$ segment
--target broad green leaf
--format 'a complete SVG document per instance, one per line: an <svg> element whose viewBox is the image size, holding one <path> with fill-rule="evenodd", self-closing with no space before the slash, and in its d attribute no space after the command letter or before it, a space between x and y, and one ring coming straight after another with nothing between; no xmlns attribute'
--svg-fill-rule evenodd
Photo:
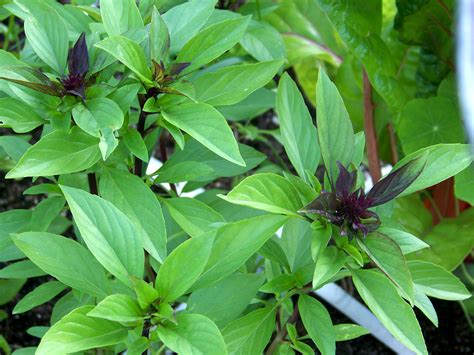
<svg viewBox="0 0 474 355"><path fill-rule="evenodd" d="M147 84L152 84L152 77L150 69L147 64L147 60L144 51L138 44L124 36L118 35L107 37L107 38L96 44L95 46L105 51L122 63L137 75L140 80Z"/></svg>
<svg viewBox="0 0 474 355"><path fill-rule="evenodd" d="M149 310L151 304L159 298L159 294L157 290L153 287L152 283L148 283L143 280L139 279L133 280L134 284L134 288L139 306L144 310Z"/></svg>
<svg viewBox="0 0 474 355"><path fill-rule="evenodd" d="M29 260L23 260L8 265L0 270L0 278L9 279L20 279L36 277L45 275L46 273L35 265L34 263Z"/></svg>
<svg viewBox="0 0 474 355"><path fill-rule="evenodd" d="M471 164L470 166L455 176L455 194L458 199L461 199L473 205L474 205L474 165Z"/></svg>
<svg viewBox="0 0 474 355"><path fill-rule="evenodd" d="M45 121L33 110L23 102L11 97L0 98L0 125L4 125L12 128L15 133L23 133L28 132L45 123Z"/></svg>
<svg viewBox="0 0 474 355"><path fill-rule="evenodd" d="M50 281L42 284L26 295L16 304L12 312L14 314L23 313L36 307L50 300L56 296L66 288L66 286L60 282L56 281Z"/></svg>
<svg viewBox="0 0 474 355"><path fill-rule="evenodd" d="M18 162L21 158L31 146L26 140L19 135L5 135L0 137L0 147L14 162Z"/></svg>
<svg viewBox="0 0 474 355"><path fill-rule="evenodd" d="M186 141L185 147L182 151L178 150L172 155L158 171L159 174L156 180L158 182L174 182L191 181L195 180L200 181L209 181L222 176L230 177L242 174L254 168L266 158L263 154L252 148L246 145L238 144L239 150L245 162L245 167L230 162L222 158L211 151L194 139L190 139Z"/></svg>
<svg viewBox="0 0 474 355"><path fill-rule="evenodd" d="M143 21L139 11L134 0L122 0L118 1L114 0L101 0L100 7L100 12L105 29L109 36L120 35L130 31L139 29L143 27Z"/></svg>
<svg viewBox="0 0 474 355"><path fill-rule="evenodd" d="M243 37L240 41L240 43L245 50L253 57L259 61L265 61L285 58L285 46L280 33L273 27L263 22L257 21L251 21L249 25L248 29Z"/></svg>
<svg viewBox="0 0 474 355"><path fill-rule="evenodd" d="M27 232L18 235L13 238L15 243L28 257L31 260L43 270L65 284L80 291L96 296L101 297L109 293L105 272L101 266L93 257L90 252L77 242L72 239L48 233L32 232Z"/></svg>
<svg viewBox="0 0 474 355"><path fill-rule="evenodd" d="M448 300L463 300L471 297L471 294L466 287L459 279L442 267L432 263L416 260L407 262L409 269L416 287L425 294L432 297Z"/></svg>
<svg viewBox="0 0 474 355"><path fill-rule="evenodd" d="M114 169L103 169L99 184L99 191L101 196L113 204L129 218L136 228L144 232L137 235L142 238L143 247L147 252L157 260L161 262L166 258L166 232L165 223L160 205L155 195L145 183L138 177L127 172Z"/></svg>
<svg viewBox="0 0 474 355"><path fill-rule="evenodd" d="M69 45L68 32L65 23L55 11L48 11L48 8L37 7L34 14L32 14L25 20L24 27L25 33L29 43L35 52L41 60L53 69L56 73L61 75L65 74Z"/></svg>
<svg viewBox="0 0 474 355"><path fill-rule="evenodd" d="M37 205L33 211L31 221L31 231L42 232L46 232L53 221L63 209L65 202L64 198L61 196L52 196L43 200Z"/></svg>
<svg viewBox="0 0 474 355"><path fill-rule="evenodd" d="M286 274L281 274L271 279L264 285L258 290L265 293L273 293L277 294L278 293L285 292L297 286L302 286L298 285L298 281L295 275L291 274L292 275Z"/></svg>
<svg viewBox="0 0 474 355"><path fill-rule="evenodd" d="M197 95L196 97L197 101L206 103L215 106L223 106L236 104L244 99L256 90L265 85L273 78L283 63L282 61L270 61L252 64L246 64L224 67L213 72L207 73L199 77L194 83Z"/></svg>
<svg viewBox="0 0 474 355"><path fill-rule="evenodd" d="M227 349L230 354L240 355L253 354L261 354L268 343L269 342L275 326L276 307L267 307L255 310L240 318L233 321L224 328L222 332Z"/></svg>
<svg viewBox="0 0 474 355"><path fill-rule="evenodd" d="M281 78L279 83L276 104L280 125L281 136L287 155L301 178L307 180L306 171L314 173L319 163L320 157L320 152L318 140L318 134L316 128L313 124L312 119L302 96L296 84L286 72Z"/></svg>
<svg viewBox="0 0 474 355"><path fill-rule="evenodd" d="M251 302L256 295L259 288L263 282L263 274L247 274L235 273L208 287L197 290L192 293L187 302L187 311L204 315L216 323L219 327L223 327L242 313Z"/></svg>
<svg viewBox="0 0 474 355"><path fill-rule="evenodd" d="M426 162L425 167L420 175L400 196L404 196L431 186L447 179L459 173L471 164L473 157L469 150L468 145L462 144L439 144L434 146L426 147L408 155L398 162L394 168L397 168L416 158L426 156Z"/></svg>
<svg viewBox="0 0 474 355"><path fill-rule="evenodd" d="M265 244L284 223L287 219L283 216L267 215L261 216L237 222L228 224L218 229L215 233L214 244L203 274L193 287L194 290L214 283L231 274L240 267Z"/></svg>
<svg viewBox="0 0 474 355"><path fill-rule="evenodd" d="M366 252L369 257L387 276L391 280L399 287L403 295L413 304L414 302L414 295L413 282L405 260L400 248L393 240L381 234L371 233L362 240L358 239L359 246Z"/></svg>
<svg viewBox="0 0 474 355"><path fill-rule="evenodd" d="M137 230L125 214L118 209L111 203L97 196L88 193L82 190L64 186L60 186L63 192L70 208L76 224L88 248L99 262L112 274L125 284L130 285L129 276L134 276L138 278L142 278L144 270L144 258L142 238L136 235L143 232L141 230Z"/></svg>
<svg viewBox="0 0 474 355"><path fill-rule="evenodd" d="M214 239L214 233L207 233L207 234L189 239L176 248L165 260L159 270L155 285L160 295L160 299L164 302L169 302L175 300L186 292L198 279L201 274L204 270L208 261Z"/></svg>
<svg viewBox="0 0 474 355"><path fill-rule="evenodd" d="M291 271L294 273L300 268L312 262L311 253L311 245L314 232L309 222L302 219L292 218L287 221L283 227L281 238L279 244L284 252Z"/></svg>
<svg viewBox="0 0 474 355"><path fill-rule="evenodd" d="M58 355L68 353L73 353L89 349L108 346L117 344L123 341L127 337L128 329L118 323L103 319L88 317L87 315L95 306L84 306L74 310L52 326L43 337L37 350L36 354L41 355Z"/></svg>
<svg viewBox="0 0 474 355"><path fill-rule="evenodd" d="M320 70L318 79L316 92L317 114L317 122L319 141L322 157L329 176L335 181L338 174L336 162L338 161L343 165L347 167L352 160L354 148L354 134L351 122L343 101L336 87L330 80L324 70Z"/></svg>
<svg viewBox="0 0 474 355"><path fill-rule="evenodd" d="M99 141L95 138L83 132L77 127L73 127L70 132L55 131L44 136L37 143L27 150L25 154L14 168L7 174L6 178L15 178L58 175L59 174L67 174L82 171L94 165L100 158L100 153L98 145Z"/></svg>
<svg viewBox="0 0 474 355"><path fill-rule="evenodd" d="M275 99L276 95L274 91L264 88L260 88L238 103L233 105L216 107L228 120L239 121L254 118L275 107Z"/></svg>
<svg viewBox="0 0 474 355"><path fill-rule="evenodd" d="M419 288L415 283L415 289L414 287L415 295L415 306L422 311L429 320L437 327L438 327L438 319L436 311L431 301Z"/></svg>
<svg viewBox="0 0 474 355"><path fill-rule="evenodd" d="M220 332L214 322L204 316L196 314L181 314L177 316L177 324L169 323L157 326L157 332L161 341L169 348L178 354L195 355L207 354L212 355L227 355L226 345Z"/></svg>
<svg viewBox="0 0 474 355"><path fill-rule="evenodd" d="M13 233L20 233L29 230L31 227L31 220L32 212L31 210L17 209L13 209L8 211L0 213L0 262L10 261L24 258L24 254L15 246L10 236Z"/></svg>
<svg viewBox="0 0 474 355"><path fill-rule="evenodd" d="M181 197L179 198L171 198L162 200L167 207L170 214L173 218L184 231L192 237L200 235L210 231L218 227L225 222L224 218L216 211L204 203L192 198Z"/></svg>
<svg viewBox="0 0 474 355"><path fill-rule="evenodd" d="M221 195L218 196L229 202L275 213L297 216L297 211L304 206L299 197L297 189L286 179L279 175L267 173L262 173L247 177L225 196Z"/></svg>
<svg viewBox="0 0 474 355"><path fill-rule="evenodd" d="M362 298L369 308L386 328L391 332L393 336L414 352L418 354L428 354L421 330L414 313L411 307L399 296L396 287L382 274L373 270L352 270L353 280L357 290Z"/></svg>
<svg viewBox="0 0 474 355"><path fill-rule="evenodd" d="M236 45L243 36L248 26L250 19L249 17L241 17L234 19L226 20L210 26L201 31L188 42L179 53L175 62L182 63L188 62L192 64L184 70L183 73L188 73L197 69L215 59ZM173 36L172 41L173 44Z"/></svg>
<svg viewBox="0 0 474 355"><path fill-rule="evenodd" d="M151 59L158 63L161 61L164 63L167 63L169 55L170 49L170 36L167 25L157 9L154 6L152 10L151 21L149 31L149 39L150 55Z"/></svg>
<svg viewBox="0 0 474 355"><path fill-rule="evenodd" d="M119 129L123 126L124 117L123 113L118 104L116 104L114 100L103 97L94 99L88 100L84 104L80 103L73 108L72 113L76 124L83 130L89 134L96 137L100 137L103 130L109 128L114 131Z"/></svg>
<svg viewBox="0 0 474 355"><path fill-rule="evenodd" d="M134 155L144 162L149 162L149 153L146 145L142 137L138 131L130 127L122 136L124 144L130 151Z"/></svg>
<svg viewBox="0 0 474 355"><path fill-rule="evenodd" d="M457 109L453 102L450 98L440 97L433 97L426 99L415 99L409 102L403 109L398 120L397 131L397 135L400 139L404 152L408 154L422 148L437 144L446 143L455 143L464 141L464 134L461 120Z"/></svg>
<svg viewBox="0 0 474 355"><path fill-rule="evenodd" d="M163 19L167 26L171 37L171 54L175 54L180 51L183 47L204 25L214 10L216 0L193 0L178 6L174 7L163 15ZM186 18L186 22L182 20Z"/></svg>
<svg viewBox="0 0 474 355"><path fill-rule="evenodd" d="M8 303L13 300L24 285L27 280L25 279L4 279L0 281L0 288L2 289L2 293L0 295L0 305L4 305ZM4 319L1 311L0 313L0 319ZM9 316L5 312L5 317Z"/></svg>
<svg viewBox="0 0 474 355"><path fill-rule="evenodd" d="M302 293L299 298L298 305L302 321L309 335L323 355L330 354L335 354L335 349L336 335L329 313L323 305L315 299Z"/></svg>
<svg viewBox="0 0 474 355"><path fill-rule="evenodd" d="M365 335L370 334L370 331L363 327L355 324L339 324L334 326L334 330L336 334L336 341L345 341L355 339L361 336Z"/></svg>
<svg viewBox="0 0 474 355"><path fill-rule="evenodd" d="M340 271L346 260L346 255L335 246L330 246L325 248L321 254L317 258L314 272L313 281L313 288L318 288L332 278L336 273Z"/></svg>
<svg viewBox="0 0 474 355"><path fill-rule="evenodd" d="M430 262L443 267L449 271L453 271L458 266L459 266L474 247L474 235L472 231L474 227L474 209L468 209L460 214L457 218L451 218L443 219L440 223L433 227L431 227L431 215L427 228L430 228L422 240L431 246L430 247L409 256L411 260L420 260Z"/></svg>
<svg viewBox="0 0 474 355"><path fill-rule="evenodd" d="M430 246L420 239L416 237L410 233L397 229L388 227L381 227L374 233L380 233L396 242L399 246L403 254L408 254L428 247Z"/></svg>
<svg viewBox="0 0 474 355"><path fill-rule="evenodd" d="M107 297L97 304L92 310L87 313L87 316L96 318L107 319L116 322L135 322L144 319L145 315L136 300L129 296L124 294L114 294Z"/></svg>
<svg viewBox="0 0 474 355"><path fill-rule="evenodd" d="M245 162L242 157L239 151L238 145L234 136L224 117L214 108L208 104L198 103L183 103L185 104L164 108L162 112L163 118L172 124L186 132L213 152L227 160L238 165L245 166Z"/></svg>

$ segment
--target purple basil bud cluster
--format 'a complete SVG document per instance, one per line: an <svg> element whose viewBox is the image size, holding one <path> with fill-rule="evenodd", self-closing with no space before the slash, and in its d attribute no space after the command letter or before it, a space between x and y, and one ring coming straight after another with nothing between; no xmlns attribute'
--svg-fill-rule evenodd
<svg viewBox="0 0 474 355"><path fill-rule="evenodd" d="M85 33L82 33L74 45L69 51L68 56L68 66L69 74L61 79L60 81L64 88L66 94L78 96L85 99L85 78L89 68L89 62L88 51L85 38Z"/></svg>
<svg viewBox="0 0 474 355"><path fill-rule="evenodd" d="M378 228L380 224L380 220L378 216L375 212L369 209L383 204L393 199L406 189L415 181L422 171L422 165L418 163L418 160L413 160L400 168L393 171L383 179L376 183L373 187L367 194L360 188L354 191L357 179L357 171L350 172L339 162L337 162L340 172L335 185L331 181L332 191L324 191L314 200L299 212L305 213L316 214L325 218L331 223L340 227L341 231L341 235L347 235L351 237L361 234L365 236Z"/></svg>

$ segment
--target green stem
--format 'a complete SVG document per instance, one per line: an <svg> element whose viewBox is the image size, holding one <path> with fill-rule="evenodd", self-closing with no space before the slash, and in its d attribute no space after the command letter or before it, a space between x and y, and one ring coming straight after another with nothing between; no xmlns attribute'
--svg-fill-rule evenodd
<svg viewBox="0 0 474 355"><path fill-rule="evenodd" d="M261 14L260 1L258 0L256 0L256 6L258 18L260 21L262 17Z"/></svg>

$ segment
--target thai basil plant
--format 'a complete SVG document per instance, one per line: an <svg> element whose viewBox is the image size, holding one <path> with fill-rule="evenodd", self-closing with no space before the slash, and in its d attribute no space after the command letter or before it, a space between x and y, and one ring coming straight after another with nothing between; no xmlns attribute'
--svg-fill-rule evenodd
<svg viewBox="0 0 474 355"><path fill-rule="evenodd" d="M362 300L394 337L416 354L428 353L414 310L418 309L435 324L439 321L429 297L461 301L471 295L462 283L442 266L417 258L419 251L430 246L409 231L400 198L428 188L466 169L473 159L465 145L432 145L410 152L370 189L366 188L364 160L365 132L355 132L341 94L323 67L319 71L313 94L317 115L312 116L297 84L288 72L284 44L266 53L255 37L262 28L277 36L279 32L260 20L265 8L256 0L237 12L216 8L216 0L164 1L100 0L100 8L91 1L77 1L64 5L54 1L14 0L3 7L14 18L23 21L24 39L17 51L0 50L0 122L11 134L0 137L6 179L27 179L33 183L23 194L37 196L39 203L32 209L13 209L0 214L0 276L7 288L20 289L26 279L41 278L45 281L19 300L12 312L17 315L51 301L53 305L49 327L32 327L30 332L41 339L37 348L18 349L18 353L54 354L83 353L95 349L101 353L255 354L336 353L336 343L368 334L366 329L356 324L333 324L327 308L313 293L328 284L351 279ZM257 116L275 106L280 130L268 134L282 144L289 160L283 165L274 164L242 138L253 130L239 121ZM369 77L376 84L385 78ZM155 156L163 163L154 167Z"/></svg>

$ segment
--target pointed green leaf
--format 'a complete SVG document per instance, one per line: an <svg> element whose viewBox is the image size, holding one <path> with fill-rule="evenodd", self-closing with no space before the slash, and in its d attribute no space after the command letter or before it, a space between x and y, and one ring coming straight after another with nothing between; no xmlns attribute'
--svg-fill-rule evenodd
<svg viewBox="0 0 474 355"><path fill-rule="evenodd" d="M87 316L97 318L106 319L117 322L136 322L144 319L145 315L136 300L129 296L124 294L114 294L107 297L95 306L92 310L87 313Z"/></svg>
<svg viewBox="0 0 474 355"><path fill-rule="evenodd" d="M93 306L84 306L74 310L52 326L43 337L37 350L36 354L41 355L58 355L68 353L73 353L89 349L109 346L117 344L123 341L127 337L128 329L118 323L107 320L88 317L87 313L93 309Z"/></svg>
<svg viewBox="0 0 474 355"><path fill-rule="evenodd" d="M149 36L150 54L151 59L158 63L161 61L164 63L167 63L170 50L170 37L167 25L157 9L153 7L149 32Z"/></svg>
<svg viewBox="0 0 474 355"><path fill-rule="evenodd" d="M95 44L95 46L107 52L136 74L140 80L147 84L152 84L152 77L150 69L148 66L146 57L144 51L138 44L124 36L119 35L115 35L106 38L100 42Z"/></svg>
<svg viewBox="0 0 474 355"><path fill-rule="evenodd" d="M14 168L7 174L6 178L14 178L44 176L48 176L78 172L87 169L96 163L100 158L100 153L97 139L83 132L77 127L73 127L70 132L55 131L44 136L34 145L30 147Z"/></svg>
<svg viewBox="0 0 474 355"><path fill-rule="evenodd" d="M48 233L40 232L26 232L13 237L15 243L25 254L31 260L43 270L56 278L63 283L76 289L95 296L102 297L109 292L104 269L101 266L94 258L89 251L77 242L72 239Z"/></svg>
<svg viewBox="0 0 474 355"><path fill-rule="evenodd" d="M127 216L137 229L141 229L144 233L138 233L137 236L141 237L144 248L157 260L161 262L166 258L166 234L165 223L160 205L155 195L145 183L138 177L127 172L114 169L104 169L99 182L99 187L100 195L110 202Z"/></svg>
<svg viewBox="0 0 474 355"><path fill-rule="evenodd" d="M130 31L139 29L143 27L143 21L136 4L135 0L122 0L118 1L112 0L101 0L100 7L100 12L104 26L109 36L116 35L120 35Z"/></svg>
<svg viewBox="0 0 474 355"><path fill-rule="evenodd" d="M280 129L283 143L289 158L299 175L307 181L306 170L314 174L319 163L321 153L319 146L317 132L303 98L296 84L286 72L281 78L279 83L276 104L277 111L280 123Z"/></svg>
<svg viewBox="0 0 474 355"><path fill-rule="evenodd" d="M313 281L313 288L318 288L332 278L342 268L345 263L346 259L346 255L335 246L329 246L320 254L316 260L316 264L314 272Z"/></svg>
<svg viewBox="0 0 474 355"><path fill-rule="evenodd" d="M336 335L329 313L323 305L315 299L307 295L303 294L299 296L298 306L304 326L313 341L321 352L322 355L335 354L335 349Z"/></svg>
<svg viewBox="0 0 474 355"><path fill-rule="evenodd" d="M204 316L196 314L182 314L177 317L177 324L169 323L158 326L157 330L160 340L169 348L173 351L179 354L199 355L203 354L216 355L227 355L227 350L222 335L214 322Z"/></svg>
<svg viewBox="0 0 474 355"><path fill-rule="evenodd" d="M319 140L323 161L329 175L334 181L338 174L336 162L338 161L343 165L347 167L352 160L354 149L354 136L353 127L343 101L336 87L328 77L324 70L320 70L316 90L317 116L317 123Z"/></svg>
<svg viewBox="0 0 474 355"><path fill-rule="evenodd" d="M14 314L23 313L36 307L50 300L56 296L66 288L66 286L60 282L56 281L50 281L42 284L26 295L16 304L12 312Z"/></svg>
<svg viewBox="0 0 474 355"><path fill-rule="evenodd" d="M208 261L214 239L213 233L209 233L201 236L192 238L186 241L176 248L165 260L159 270L156 281L156 288L160 295L160 299L164 302L169 302L174 300L182 295L192 286L202 273Z"/></svg>
<svg viewBox="0 0 474 355"><path fill-rule="evenodd" d="M64 186L60 186L63 192L73 215L76 224L85 242L89 249L99 262L111 273L126 285L130 285L129 275L142 278L144 270L144 255L141 239L137 234L142 232L134 228L134 226L123 212L118 209L111 203L97 196L90 194L86 191Z"/></svg>
<svg viewBox="0 0 474 355"><path fill-rule="evenodd" d="M399 296L396 287L382 274L373 270L353 270L352 273L355 286L360 295L369 308L386 328L402 343L417 354L428 354L421 330L414 313L411 307Z"/></svg>
<svg viewBox="0 0 474 355"><path fill-rule="evenodd" d="M201 103L183 103L185 104L164 108L162 112L163 118L172 124L186 132L213 152L227 160L238 165L245 166L245 162L240 154L237 142L232 132L225 119L216 109L209 105Z"/></svg>
<svg viewBox="0 0 474 355"><path fill-rule="evenodd" d="M12 128L15 133L26 133L45 123L45 121L30 107L21 101L11 97L5 97L0 99L0 125L5 125Z"/></svg>

